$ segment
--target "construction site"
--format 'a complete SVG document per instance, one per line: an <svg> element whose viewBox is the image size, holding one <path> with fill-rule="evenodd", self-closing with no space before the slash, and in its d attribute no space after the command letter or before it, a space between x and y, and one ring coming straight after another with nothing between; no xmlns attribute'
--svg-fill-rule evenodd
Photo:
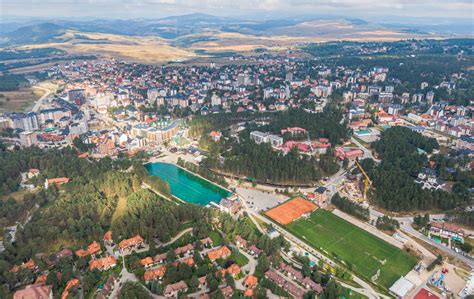
<svg viewBox="0 0 474 299"><path fill-rule="evenodd" d="M360 163L355 159L355 164L359 170L361 174L353 175L348 175L335 187L341 196L358 203L364 206L368 206L367 198L367 194L371 181L368 175L365 171Z"/></svg>

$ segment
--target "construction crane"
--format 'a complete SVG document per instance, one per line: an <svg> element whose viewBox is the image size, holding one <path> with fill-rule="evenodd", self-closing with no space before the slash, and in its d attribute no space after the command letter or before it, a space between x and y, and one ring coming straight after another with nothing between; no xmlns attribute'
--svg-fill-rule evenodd
<svg viewBox="0 0 474 299"><path fill-rule="evenodd" d="M371 185L371 181L369 177L363 168L360 164L356 158L355 162L364 176L365 176L364 190L364 194L363 195L365 201L367 198L367 193L369 185L370 183Z"/></svg>

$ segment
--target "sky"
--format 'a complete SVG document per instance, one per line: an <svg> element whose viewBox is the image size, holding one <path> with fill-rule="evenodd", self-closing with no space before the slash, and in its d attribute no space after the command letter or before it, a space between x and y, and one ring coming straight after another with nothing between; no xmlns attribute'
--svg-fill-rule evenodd
<svg viewBox="0 0 474 299"><path fill-rule="evenodd" d="M474 7L473 0L328 0L324 1L316 0L0 0L0 17L23 17L68 18L82 18L86 17L114 19L149 18L156 18L193 13L204 13L222 16L242 17L250 19L261 18L281 18L300 15L335 15L347 17L370 19L380 19L384 16L400 17L400 19L421 18L441 19L454 18L461 18L474 20Z"/></svg>

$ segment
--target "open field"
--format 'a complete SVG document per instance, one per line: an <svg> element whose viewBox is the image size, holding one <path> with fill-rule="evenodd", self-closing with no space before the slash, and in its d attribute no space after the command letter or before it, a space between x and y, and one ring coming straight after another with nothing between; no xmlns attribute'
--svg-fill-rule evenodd
<svg viewBox="0 0 474 299"><path fill-rule="evenodd" d="M342 219L325 210L320 209L312 213L308 219L300 219L293 222L286 226L288 230L308 243L315 248L320 249L333 256L345 262L357 274L369 280L380 270L380 274L375 283L388 289L399 277L404 275L410 271L416 264L416 258Z"/></svg>
<svg viewBox="0 0 474 299"><path fill-rule="evenodd" d="M20 190L10 193L11 194L1 196L1 199L4 200L11 198L15 199L18 202L23 202L23 198L25 194L32 193L36 193L36 191L32 191L25 189L20 189Z"/></svg>
<svg viewBox="0 0 474 299"><path fill-rule="evenodd" d="M331 22L325 21L304 22L291 26L284 26L267 30L244 30L240 32L225 32L215 28L186 34L172 39L167 39L147 32L140 36L120 34L89 32L69 29L65 29L54 38L40 43L23 42L18 49L49 48L56 48L64 51L69 55L94 55L104 57L113 57L129 61L156 64L187 61L200 57L210 57L205 53L199 53L195 51L218 52L236 52L240 54L262 48L272 51L284 51L309 42L315 43L331 41L349 40L358 41L391 41L412 38L428 37L428 35L409 34L388 29L376 27L356 26L345 21L336 20ZM34 70L47 67L45 64L31 68ZM30 69L24 68L15 71L24 72ZM429 35L430 39L437 37Z"/></svg>
<svg viewBox="0 0 474 299"><path fill-rule="evenodd" d="M151 63L161 63L173 60L183 60L191 58L195 56L194 52L170 46L167 41L155 36L144 36L138 37L119 35L100 33L81 33L73 31L69 31L60 37L65 41L60 42L26 45L19 48L22 49L45 48L51 47L63 50L70 54L99 55L106 57L114 57L131 61Z"/></svg>
<svg viewBox="0 0 474 299"><path fill-rule="evenodd" d="M0 92L0 112L19 111L24 111L32 107L34 102L38 100L45 92L44 90L32 87L28 88L22 88L16 91L6 91Z"/></svg>
<svg viewBox="0 0 474 299"><path fill-rule="evenodd" d="M49 69L56 65L57 64L62 62L64 61L57 61L53 62L37 64L25 67L13 68L9 70L10 73L15 74L25 74Z"/></svg>

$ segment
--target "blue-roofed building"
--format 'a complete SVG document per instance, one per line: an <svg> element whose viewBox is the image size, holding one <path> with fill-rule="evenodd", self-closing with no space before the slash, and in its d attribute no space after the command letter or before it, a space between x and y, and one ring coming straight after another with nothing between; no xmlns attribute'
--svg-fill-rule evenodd
<svg viewBox="0 0 474 299"><path fill-rule="evenodd" d="M472 136L466 135L464 135L455 141L456 147L458 149L464 149L472 151L474 150L474 139Z"/></svg>
<svg viewBox="0 0 474 299"><path fill-rule="evenodd" d="M34 112L24 113L15 112L11 113L8 113L4 115L9 118L11 122L12 128L16 130L21 131L31 132L39 129L39 125L38 118L37 114Z"/></svg>

